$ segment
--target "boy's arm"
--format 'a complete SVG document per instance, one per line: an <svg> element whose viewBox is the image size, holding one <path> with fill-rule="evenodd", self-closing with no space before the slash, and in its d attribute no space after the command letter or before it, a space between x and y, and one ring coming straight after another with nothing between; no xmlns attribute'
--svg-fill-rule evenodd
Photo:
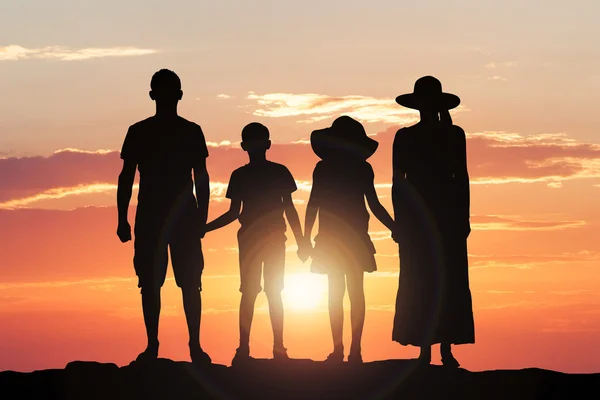
<svg viewBox="0 0 600 400"><path fill-rule="evenodd" d="M209 200L210 196L209 177L206 166L206 158L201 158L193 168L195 188L198 208L198 222L200 229L200 237L202 238L206 230L206 225L208 214Z"/></svg>
<svg viewBox="0 0 600 400"><path fill-rule="evenodd" d="M298 214L292 199L291 193L283 196L283 201L286 217L291 228L294 234L297 244L300 246L304 238L302 231Z"/></svg>
<svg viewBox="0 0 600 400"><path fill-rule="evenodd" d="M206 225L206 232L209 232L218 229L227 225L234 221L239 217L241 206L241 200L237 199L231 199L230 208L229 210Z"/></svg>
<svg viewBox="0 0 600 400"><path fill-rule="evenodd" d="M122 170L118 178L117 198L118 216L118 225L117 234L122 242L124 243L131 240L131 228L128 222L128 210L130 203L137 165L135 162L128 160L124 160Z"/></svg>

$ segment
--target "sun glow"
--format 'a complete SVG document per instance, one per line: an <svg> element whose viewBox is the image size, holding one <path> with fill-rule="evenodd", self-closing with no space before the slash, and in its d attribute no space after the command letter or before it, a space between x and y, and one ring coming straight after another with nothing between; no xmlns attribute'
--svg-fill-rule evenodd
<svg viewBox="0 0 600 400"><path fill-rule="evenodd" d="M285 287L282 293L284 305L285 309L298 310L313 310L326 306L327 284L327 280L325 275L306 273L295 273L286 275L285 283Z"/></svg>

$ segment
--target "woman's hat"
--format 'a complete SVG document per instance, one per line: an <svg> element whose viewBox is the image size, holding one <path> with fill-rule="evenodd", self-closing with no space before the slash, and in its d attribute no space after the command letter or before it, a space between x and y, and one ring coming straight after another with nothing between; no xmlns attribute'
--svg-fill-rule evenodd
<svg viewBox="0 0 600 400"><path fill-rule="evenodd" d="M449 93L442 92L442 85L440 81L434 77L430 76L425 76L418 79L415 83L413 93L404 94L395 98L396 102L401 105L408 108L420 110L431 110L436 111L453 109L460 104L460 97Z"/></svg>
<svg viewBox="0 0 600 400"><path fill-rule="evenodd" d="M378 142L368 137L362 124L349 116L342 116L334 120L331 127L314 131L311 133L311 145L314 152L319 158L323 159L328 158L334 155L354 155L365 160L374 154L378 146Z"/></svg>

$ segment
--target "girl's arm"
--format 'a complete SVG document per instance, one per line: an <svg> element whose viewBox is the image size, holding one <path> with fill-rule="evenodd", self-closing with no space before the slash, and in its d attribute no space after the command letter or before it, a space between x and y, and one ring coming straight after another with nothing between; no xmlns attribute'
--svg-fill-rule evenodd
<svg viewBox="0 0 600 400"><path fill-rule="evenodd" d="M373 184L371 184L365 194L369 207L374 216L388 228L392 233L395 238L396 231L396 225L394 221L388 212L383 206L380 202Z"/></svg>

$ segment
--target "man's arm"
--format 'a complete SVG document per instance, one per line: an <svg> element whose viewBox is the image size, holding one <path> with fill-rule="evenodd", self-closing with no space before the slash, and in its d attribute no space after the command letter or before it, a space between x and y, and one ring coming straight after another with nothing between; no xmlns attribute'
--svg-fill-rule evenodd
<svg viewBox="0 0 600 400"><path fill-rule="evenodd" d="M206 225L206 233L223 227L229 224L234 221L239 217L241 206L241 200L237 199L231 199L230 208L229 210L217 218Z"/></svg>
<svg viewBox="0 0 600 400"><path fill-rule="evenodd" d="M193 168L195 189L198 209L198 223L201 228L201 237L203 237L207 220L210 195L209 181L209 177L206 165L206 158L201 158Z"/></svg>
<svg viewBox="0 0 600 400"><path fill-rule="evenodd" d="M131 229L128 220L128 210L132 194L132 189L136 171L137 165L135 162L124 160L122 169L118 179L117 197L118 217L118 226L117 233L121 241L124 243L131 240Z"/></svg>

